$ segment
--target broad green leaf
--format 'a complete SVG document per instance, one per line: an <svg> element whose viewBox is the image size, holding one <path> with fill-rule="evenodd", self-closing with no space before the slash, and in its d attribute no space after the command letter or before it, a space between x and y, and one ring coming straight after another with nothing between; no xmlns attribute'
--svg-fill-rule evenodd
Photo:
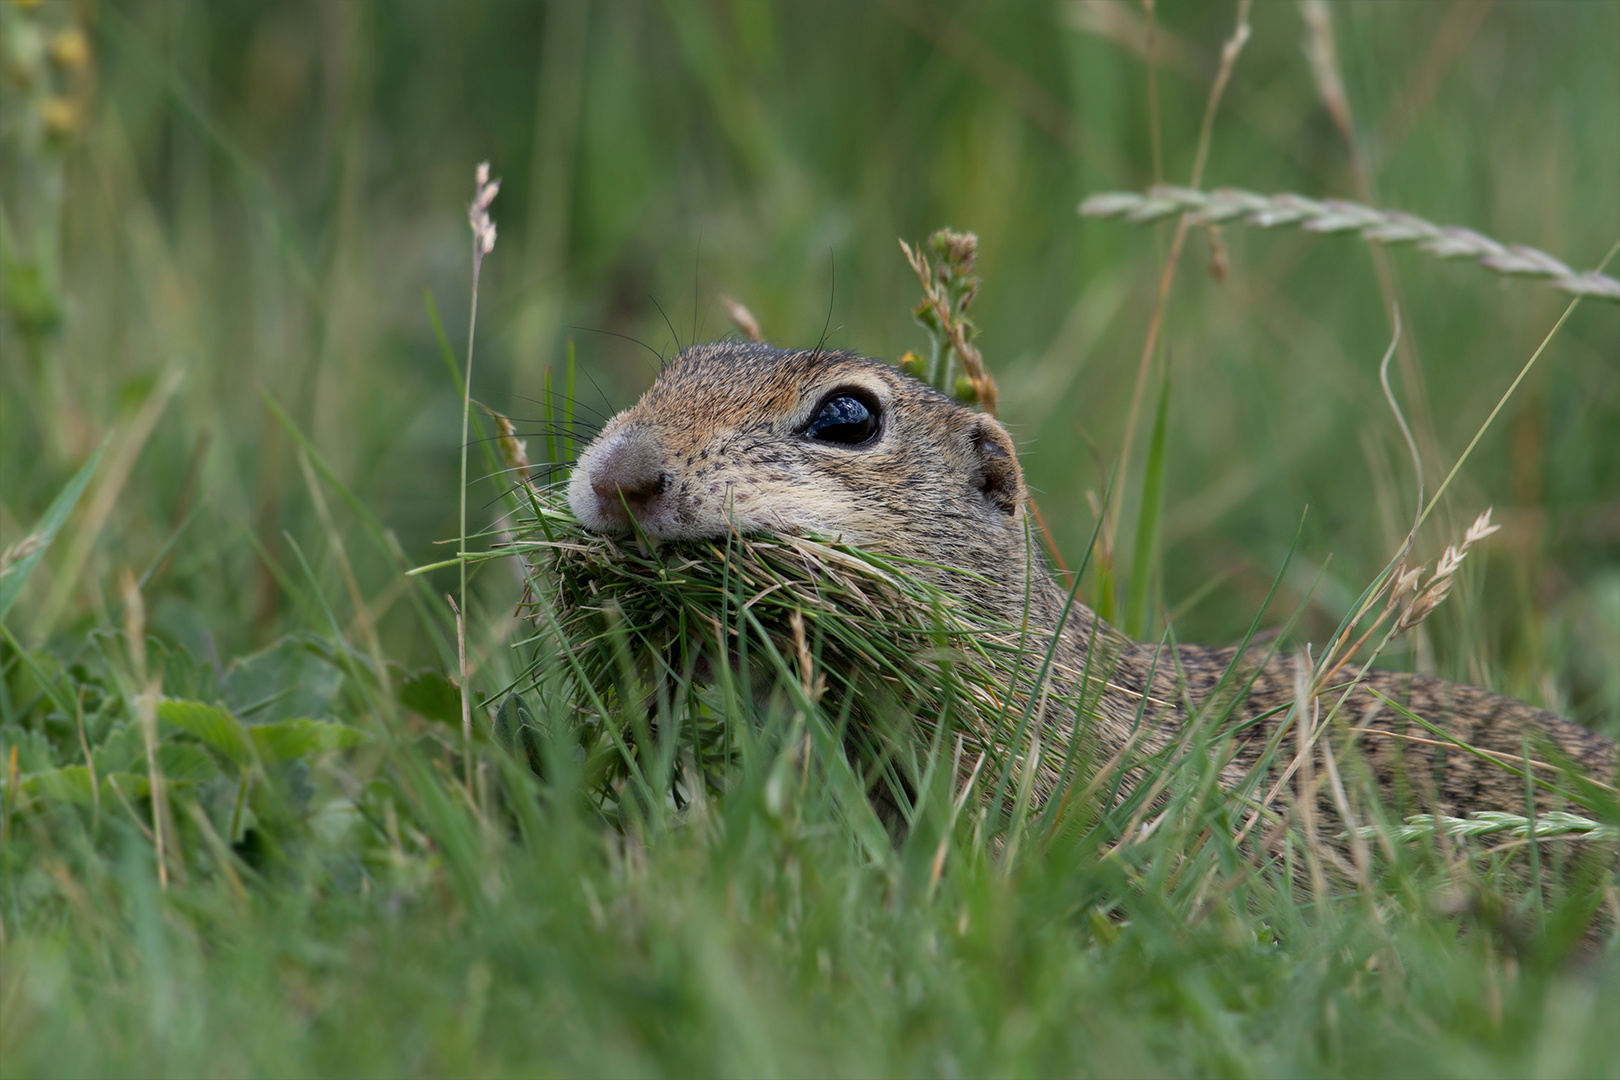
<svg viewBox="0 0 1620 1080"><path fill-rule="evenodd" d="M83 494L111 437L110 434L58 495L29 536L32 549L14 564L0 572L0 619L2 619L20 594L25 583Z"/></svg>
<svg viewBox="0 0 1620 1080"><path fill-rule="evenodd" d="M18 771L23 775L39 773L55 768L59 763L50 741L42 734L36 731L14 727L0 729L0 775L4 775L13 746L18 754Z"/></svg>
<svg viewBox="0 0 1620 1080"><path fill-rule="evenodd" d="M19 786L22 795L51 803L67 802L82 805L93 805L94 799L89 770L86 766L77 765L36 773L22 778Z"/></svg>
<svg viewBox="0 0 1620 1080"><path fill-rule="evenodd" d="M20 794L26 798L53 804L69 803L89 807L95 802L88 768L82 764L45 771L22 777L19 783ZM174 788L183 788L218 776L217 765L200 748L193 745L170 744L160 752L160 762L165 784ZM120 795L132 802L150 796L150 776L144 772L119 771L109 774L97 773L103 807L114 803Z"/></svg>
<svg viewBox="0 0 1620 1080"><path fill-rule="evenodd" d="M527 717L517 694L509 694L498 709L495 719L494 728L497 742L509 752L515 753L520 729Z"/></svg>
<svg viewBox="0 0 1620 1080"><path fill-rule="evenodd" d="M244 725L226 709L198 702L167 700L159 705L159 719L194 736L234 764L247 767L257 761L269 764L354 745L363 739L360 732L346 725L303 717L279 720L263 724ZM170 747L167 743L163 751L169 753Z"/></svg>
<svg viewBox="0 0 1620 1080"><path fill-rule="evenodd" d="M313 642L298 636L288 636L256 654L233 661L224 675L226 702L232 714L249 726L269 722L329 713L343 682L344 674L320 654Z"/></svg>
<svg viewBox="0 0 1620 1080"><path fill-rule="evenodd" d="M543 761L539 736L541 730L517 693L507 695L497 712L494 727L495 740L518 760L525 762L536 775L543 775Z"/></svg>
<svg viewBox="0 0 1620 1080"><path fill-rule="evenodd" d="M246 729L261 760L267 764L307 756L312 754L356 745L364 739L363 733L346 725L307 718L298 718L260 725L252 725Z"/></svg>
<svg viewBox="0 0 1620 1080"><path fill-rule="evenodd" d="M120 794L125 798L132 801L149 797L150 791L150 779L148 775L131 771L119 771L100 776L101 797L105 806L111 800L117 800Z"/></svg>
<svg viewBox="0 0 1620 1080"><path fill-rule="evenodd" d="M199 702L169 699L158 704L158 715L161 720L193 735L235 764L245 766L253 763L253 749L242 725L234 716L223 708Z"/></svg>
<svg viewBox="0 0 1620 1080"><path fill-rule="evenodd" d="M118 722L113 724L92 748L92 758L98 775L106 775L114 772L135 770L144 763L144 741L137 723Z"/></svg>
<svg viewBox="0 0 1620 1080"><path fill-rule="evenodd" d="M165 783L179 785L209 781L221 775L219 764L206 750L195 744L171 740L162 743L158 749L158 763Z"/></svg>
<svg viewBox="0 0 1620 1080"><path fill-rule="evenodd" d="M433 670L424 670L406 678L400 685L399 700L406 708L426 718L434 720L459 728L461 721L460 691L443 675Z"/></svg>

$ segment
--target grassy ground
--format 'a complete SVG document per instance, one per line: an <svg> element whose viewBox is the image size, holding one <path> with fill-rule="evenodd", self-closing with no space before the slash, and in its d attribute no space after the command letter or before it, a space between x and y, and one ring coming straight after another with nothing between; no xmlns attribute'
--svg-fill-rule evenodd
<svg viewBox="0 0 1620 1080"><path fill-rule="evenodd" d="M1383 861L1372 888L1298 897L1281 869L1200 842L1231 827L1197 767L1165 778L1179 810L1153 835L1118 846L1121 823L1093 814L1009 851L940 794L896 845L874 821L823 718L749 709L725 795L675 814L656 802L607 826L560 736L542 784L483 733L525 661L511 568L487 563L468 596L477 745L463 755L451 568L406 579L456 537L461 403L434 322L465 365L472 165L494 162L500 240L483 269L473 395L537 433L572 340L582 425L632 401L672 347L728 331L719 293L747 303L771 338L896 357L924 342L909 313L917 286L894 243L949 224L981 235L980 343L1057 546L1078 565L1121 448L1175 222L1144 228L1077 215L1082 197L1190 178L1232 6L1164 5L1150 54L1142 10L1130 4L780 6L673 2L660 5L16 5L0 8L0 306L0 768L0 1059L16 1074L289 1073L1617 1075L1620 945L1592 914L1617 906L1613 864L1547 855L1541 889L1520 888L1485 841L1459 853L1421 844ZM1139 582L1142 631L1219 644L1299 615L1291 640L1321 644L1400 543L1418 481L1377 377L1397 302L1404 331L1392 372L1432 494L1570 299L1549 286L1354 238L1230 227L1189 232L1149 364L1118 510L1081 595L1117 610ZM1355 199L1537 247L1584 271L1620 237L1620 4L1333 5L1334 62L1312 69L1302 8L1261 4L1213 122L1201 184ZM1620 305L1588 299L1573 311L1448 488L1417 544L1429 563L1488 504L1505 528L1469 561L1453 597L1385 660L1488 686L1620 735ZM1136 543L1146 467L1162 460L1163 514L1151 543ZM482 530L502 504L475 445L469 527ZM525 708L560 731L569 710L545 687L525 690ZM1163 454L1149 452L1154 402L1169 387Z"/></svg>

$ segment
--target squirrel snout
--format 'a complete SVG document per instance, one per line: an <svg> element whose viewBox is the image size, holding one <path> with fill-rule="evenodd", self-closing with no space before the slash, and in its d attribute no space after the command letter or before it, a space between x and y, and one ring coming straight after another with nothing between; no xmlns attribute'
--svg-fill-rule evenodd
<svg viewBox="0 0 1620 1080"><path fill-rule="evenodd" d="M659 515L660 499L671 486L671 478L655 440L633 427L609 437L608 442L587 456L571 485L570 498L576 513L589 527L614 532L629 530L632 515L646 526Z"/></svg>
<svg viewBox="0 0 1620 1080"><path fill-rule="evenodd" d="M654 448L643 441L632 437L623 437L590 463L589 470L591 488L598 497L616 504L622 498L633 506L645 503L663 492L669 485L669 475L663 470L660 456Z"/></svg>

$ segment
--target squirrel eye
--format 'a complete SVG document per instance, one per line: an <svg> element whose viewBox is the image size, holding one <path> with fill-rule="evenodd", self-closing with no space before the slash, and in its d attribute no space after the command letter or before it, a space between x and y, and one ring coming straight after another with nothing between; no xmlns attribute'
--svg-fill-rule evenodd
<svg viewBox="0 0 1620 1080"><path fill-rule="evenodd" d="M878 427L878 417L875 410L853 395L841 394L827 400L803 433L809 438L848 445L864 443L873 437Z"/></svg>

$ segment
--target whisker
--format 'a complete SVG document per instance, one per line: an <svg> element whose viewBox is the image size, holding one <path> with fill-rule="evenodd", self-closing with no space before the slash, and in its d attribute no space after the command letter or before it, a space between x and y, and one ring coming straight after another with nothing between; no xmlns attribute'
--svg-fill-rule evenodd
<svg viewBox="0 0 1620 1080"><path fill-rule="evenodd" d="M576 330L614 337L636 344L656 356L662 365L664 358L662 353L638 338L625 334L613 331L578 325L569 325L569 329Z"/></svg>
<svg viewBox="0 0 1620 1080"><path fill-rule="evenodd" d="M682 347L678 333L662 307L657 301L655 296L649 293L648 298L663 318L674 340L677 352L681 351Z"/></svg>
<svg viewBox="0 0 1620 1080"><path fill-rule="evenodd" d="M552 397L553 401L559 401L571 404L577 409L584 409L594 414L605 423L611 417L578 399L565 394L554 392ZM515 400L519 400L544 407L547 403L546 401L524 395L514 393L509 396Z"/></svg>
<svg viewBox="0 0 1620 1080"><path fill-rule="evenodd" d="M830 274L829 305L822 334L812 355L812 362L820 357L822 348L826 341L830 327L830 322L836 294L836 261L833 251L829 248Z"/></svg>
<svg viewBox="0 0 1620 1080"><path fill-rule="evenodd" d="M589 371L581 369L580 373L585 375L587 379L606 405L611 409L612 407L605 394Z"/></svg>
<svg viewBox="0 0 1620 1080"><path fill-rule="evenodd" d="M525 487L543 491L561 482L549 480L549 476L545 481L537 481L532 477L528 479L519 479L503 487L499 493L480 506L480 511L486 511L503 499L516 496L521 497ZM565 467L571 466L573 462L555 465L527 466L532 470L553 474ZM493 480L523 467L516 467L487 474L478 481Z"/></svg>
<svg viewBox="0 0 1620 1080"><path fill-rule="evenodd" d="M565 428L513 431L512 436L521 439L531 439L555 437L579 438L580 428ZM497 443L508 436L494 435L468 440L466 447L470 449L478 446ZM599 428L587 427L592 436L599 432Z"/></svg>
<svg viewBox="0 0 1620 1080"><path fill-rule="evenodd" d="M694 294L693 317L693 330L691 340L694 345L698 342L700 303L701 292L700 287L701 243L702 238L701 231L699 231L694 262Z"/></svg>

